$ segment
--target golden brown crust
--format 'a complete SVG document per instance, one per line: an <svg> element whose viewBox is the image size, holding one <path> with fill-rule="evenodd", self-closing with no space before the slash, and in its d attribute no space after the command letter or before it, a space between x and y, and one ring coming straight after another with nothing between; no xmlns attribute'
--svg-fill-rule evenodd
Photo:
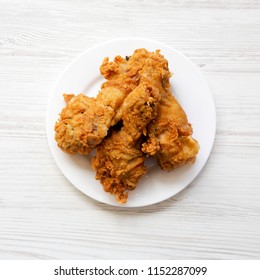
<svg viewBox="0 0 260 280"><path fill-rule="evenodd" d="M100 181L103 186L105 191L115 195L118 202L121 203L125 203L128 196L127 192L134 189L139 179L145 174L146 170L144 164L145 158L142 152L137 147L138 141L141 135L145 133L148 123L156 116L157 106L160 96L158 90L144 83L142 83L128 95L123 104L123 127L118 131L114 131L106 138L102 142L97 149L97 153L92 162L92 166L96 172L96 178Z"/></svg>
<svg viewBox="0 0 260 280"><path fill-rule="evenodd" d="M158 108L158 113L156 119L148 126L148 140L143 144L142 151L155 158L159 166L164 170L170 171L189 162L194 162L199 149L199 145L197 141L191 137L193 131L191 126L184 111L176 99L172 95L169 90L164 92L162 99Z"/></svg>
<svg viewBox="0 0 260 280"><path fill-rule="evenodd" d="M103 84L101 89L96 98L90 98L81 93L77 96L64 94L64 99L66 103L66 107L61 112L58 120L55 125L55 139L62 150L68 153L73 154L77 153L82 154L89 154L103 139L107 135L109 127L115 123L113 119L118 109L121 105L128 94L135 86L134 84L122 79L125 75L124 64L127 61L118 57L114 61L113 63L108 63L108 59L104 60L103 72L107 71L113 79L109 80Z"/></svg>

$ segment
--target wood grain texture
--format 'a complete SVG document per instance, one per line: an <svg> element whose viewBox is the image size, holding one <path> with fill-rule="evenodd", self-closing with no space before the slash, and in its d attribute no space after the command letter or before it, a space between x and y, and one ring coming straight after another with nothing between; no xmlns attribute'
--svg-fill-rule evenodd
<svg viewBox="0 0 260 280"><path fill-rule="evenodd" d="M0 0L0 259L241 259L260 259L260 93L260 1L195 1L147 0L121 1L117 0L99 1L69 0L37 1ZM119 209L96 202L82 194L67 181L54 163L47 144L45 128L45 116L48 99L59 74L72 59L87 48L106 40L133 36L160 40L182 51L201 69L213 93L217 110L217 133L213 151L207 164L201 173L186 189L176 196L157 205L136 209Z"/></svg>

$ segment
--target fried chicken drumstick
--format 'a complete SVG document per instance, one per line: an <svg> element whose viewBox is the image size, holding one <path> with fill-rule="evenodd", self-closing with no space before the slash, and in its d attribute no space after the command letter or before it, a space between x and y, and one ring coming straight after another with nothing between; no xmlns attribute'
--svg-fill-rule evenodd
<svg viewBox="0 0 260 280"><path fill-rule="evenodd" d="M170 92L166 92L163 97L158 108L158 112L157 116L149 126L148 129L148 138L147 142L143 144L142 151L156 159L159 166L164 170L170 171L179 166L184 165L189 162L194 162L199 149L199 145L197 141L191 137L192 133L192 128L188 121L185 113L180 105Z"/></svg>
<svg viewBox="0 0 260 280"><path fill-rule="evenodd" d="M123 117L122 116L123 126L119 131L112 131L110 135L107 136L97 148L97 153L92 162L92 166L96 172L96 179L100 180L100 181L103 186L105 191L110 193L116 196L116 200L120 203L125 203L127 199L128 195L127 191L135 188L138 181L146 172L146 168L144 165L145 158L138 145L138 141L143 134L146 134L146 128L149 122L155 117L160 96L158 89L151 86L145 83L141 83L137 88L130 93L123 103L122 109Z"/></svg>
<svg viewBox="0 0 260 280"><path fill-rule="evenodd" d="M103 84L101 90L95 99L88 97L83 94L76 95L70 94L71 95L64 94L64 99L66 103L66 107L61 111L59 120L55 123L55 138L60 148L64 151L71 154L77 153L82 154L87 154L102 141L105 136L107 135L109 127L115 123L113 119L118 109L121 105L126 97L136 86L132 79L125 79L125 66L127 62L126 60L120 57L116 57L114 61L107 66L107 60L105 59L100 69L105 73L104 69L106 66L106 71L113 69L110 73L110 79Z"/></svg>
<svg viewBox="0 0 260 280"><path fill-rule="evenodd" d="M170 90L170 83L164 83L164 89L161 101L158 107L158 112L156 118L148 125L148 139L142 146L142 151L148 155L154 157L161 169L169 171L190 162L194 162L199 149L199 144L192 136L193 131L191 125L188 121L187 116L181 106L172 94Z"/></svg>

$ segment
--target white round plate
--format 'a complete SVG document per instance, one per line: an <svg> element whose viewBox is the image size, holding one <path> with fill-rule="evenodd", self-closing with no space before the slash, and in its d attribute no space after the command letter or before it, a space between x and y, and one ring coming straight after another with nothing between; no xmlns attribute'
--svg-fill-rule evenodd
<svg viewBox="0 0 260 280"><path fill-rule="evenodd" d="M121 39L103 43L84 52L71 63L64 71L59 79L50 99L47 111L47 133L49 145L54 158L57 164L63 173L72 184L81 191L90 197L101 202L111 205L127 207L136 207L150 205L164 200L176 194L185 188L199 173L207 161L213 145L216 127L216 115L214 102L210 91L206 82L197 67L187 58L183 54L171 47L159 42L143 39ZM174 95L184 109L193 128L193 137L198 140L200 146L200 150L195 163L181 167L171 172L162 171L153 161L148 161L148 170L147 175L141 178L135 190L129 192L128 202L124 205L119 205L113 196L108 193L104 192L102 187L99 181L95 179L95 173L91 167L91 156L71 155L64 153L58 148L54 138L54 126L60 111L65 105L63 98L63 93L84 93L89 96L96 96L104 79L101 76L99 69L104 57L108 56L112 60L116 55L127 56L132 54L134 50L140 48L145 48L150 51L154 51L160 49L162 53L168 61L170 71L174 73L171 79L172 91Z"/></svg>

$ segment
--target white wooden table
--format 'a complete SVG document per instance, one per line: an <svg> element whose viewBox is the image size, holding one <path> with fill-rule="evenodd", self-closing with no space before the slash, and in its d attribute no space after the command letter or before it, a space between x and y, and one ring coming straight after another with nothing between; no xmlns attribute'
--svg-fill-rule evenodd
<svg viewBox="0 0 260 280"><path fill-rule="evenodd" d="M85 0L68 1L0 0L0 259L200 259L260 259L260 22L260 1L241 1L143 0L125 1L113 0L105 1ZM47 144L45 126L45 113L50 92L63 68L75 57L88 48L109 39L135 36L159 40L180 50L192 60L202 71L213 93L217 111L217 134L212 154L206 166L192 184L178 195L157 205L136 209L119 209L99 203L82 194L66 180L54 162Z"/></svg>

